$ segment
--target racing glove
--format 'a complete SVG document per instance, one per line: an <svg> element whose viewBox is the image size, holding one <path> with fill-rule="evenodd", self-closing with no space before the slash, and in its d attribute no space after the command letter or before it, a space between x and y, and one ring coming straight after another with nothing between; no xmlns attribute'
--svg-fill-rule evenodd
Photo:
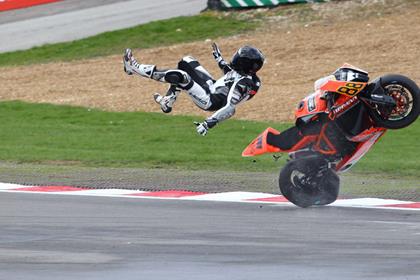
<svg viewBox="0 0 420 280"><path fill-rule="evenodd" d="M218 64L219 68L222 69L225 74L232 70L228 63L223 59L221 52L219 48L216 43L212 43L213 53L213 55L215 59Z"/></svg>
<svg viewBox="0 0 420 280"><path fill-rule="evenodd" d="M197 122L194 122L194 123L196 126L196 130L200 135L205 136L210 128L214 127L218 122L218 120L214 118L209 118L207 119L201 123Z"/></svg>
<svg viewBox="0 0 420 280"><path fill-rule="evenodd" d="M215 57L216 62L221 63L219 62L223 61L223 58L220 50L216 43L212 43L213 53L214 59Z"/></svg>
<svg viewBox="0 0 420 280"><path fill-rule="evenodd" d="M208 125L206 121L205 121L201 123L197 122L194 122L195 126L196 124L196 129L197 133L203 136L205 136L207 133L209 129Z"/></svg>

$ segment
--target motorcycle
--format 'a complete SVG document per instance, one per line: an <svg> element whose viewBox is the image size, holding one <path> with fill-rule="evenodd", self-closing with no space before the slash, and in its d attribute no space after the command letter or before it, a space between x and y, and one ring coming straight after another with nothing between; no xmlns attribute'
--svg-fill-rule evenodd
<svg viewBox="0 0 420 280"><path fill-rule="evenodd" d="M270 127L260 134L243 150L242 157L255 156L267 153L288 153L290 158L281 171L279 177L279 188L284 197L294 204L302 208L316 205L328 205L338 198L340 181L337 174L347 171L359 161L384 134L389 129L400 129L408 126L416 120L420 111L420 91L415 82L405 76L396 74L384 75L370 82L368 72L348 64L344 64L332 74L315 82L315 92L304 98L298 105L295 111L295 126L282 132Z"/></svg>

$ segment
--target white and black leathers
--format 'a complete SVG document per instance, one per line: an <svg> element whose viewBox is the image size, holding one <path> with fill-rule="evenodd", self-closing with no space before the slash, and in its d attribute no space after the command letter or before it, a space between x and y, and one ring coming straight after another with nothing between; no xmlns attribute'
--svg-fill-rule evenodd
<svg viewBox="0 0 420 280"><path fill-rule="evenodd" d="M213 101L213 109L217 111L205 121L208 123L209 128L213 127L216 124L234 115L236 106L252 98L258 91L261 84L259 79L256 74L250 75L243 75L234 70L222 59L218 63L219 67L223 70L225 75L213 83L210 87L211 92L210 97Z"/></svg>
<svg viewBox="0 0 420 280"><path fill-rule="evenodd" d="M168 83L186 91L196 105L200 108L207 111L214 111L214 113L202 123L197 123L197 132L202 135L205 135L209 129L213 127L218 123L229 118L234 115L236 106L245 101L249 100L256 94L260 87L260 81L256 74L245 74L234 70L228 63L224 61L215 43L213 54L224 74L220 79L214 80L207 70L202 67L199 62L192 57L188 56L183 58L178 64L177 69L163 70L158 70L156 66L143 64L138 63L131 54L131 50L127 49L124 58L124 69L127 74L133 74L133 73L159 81ZM176 99L178 92L174 91L172 92L168 91L168 95L160 98L163 112L170 112L170 110L165 111L163 106L172 106Z"/></svg>

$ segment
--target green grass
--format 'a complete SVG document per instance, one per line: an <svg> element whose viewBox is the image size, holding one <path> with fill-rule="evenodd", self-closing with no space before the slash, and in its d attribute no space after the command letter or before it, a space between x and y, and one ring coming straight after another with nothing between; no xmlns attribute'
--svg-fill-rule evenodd
<svg viewBox="0 0 420 280"><path fill-rule="evenodd" d="M240 156L243 148L260 132L269 124L244 121L230 121L222 124L211 132L205 137L200 136L196 133L193 121L203 118L176 116L170 116L158 113L128 112L106 112L72 107L41 104L31 104L20 102L1 102L0 107L0 144L0 160L26 162L59 162L92 166L116 166L161 168L216 169L238 170L255 167L259 170L266 168L275 168L272 161L268 160L260 161L258 165L249 158L245 159Z"/></svg>
<svg viewBox="0 0 420 280"><path fill-rule="evenodd" d="M274 163L270 155L253 158L241 158L241 152L256 136L268 126L272 126L280 130L287 128L290 124L228 120L209 132L208 136L202 137L196 134L193 122L202 118L182 116L170 116L159 113L127 112L107 112L83 108L42 104L31 104L20 102L0 102L0 160L16 162L34 162L56 164L69 164L87 166L166 168L245 171L271 171L278 170L280 165L284 164L286 156ZM390 131L356 167L355 172L385 172L389 174L399 174L417 177L420 167L418 139L420 138L420 121L408 128L397 131Z"/></svg>
<svg viewBox="0 0 420 280"><path fill-rule="evenodd" d="M96 57L114 54L122 54L123 50L128 47L133 48L148 48L198 40L211 39L223 36L227 36L251 30L257 26L255 22L248 20L236 18L234 16L207 12L196 16L184 17L179 17L171 19L152 22L131 28L108 32L84 39L71 42L46 45L28 50L5 53L0 54L0 66L20 65L58 61L68 61L72 60Z"/></svg>
<svg viewBox="0 0 420 280"><path fill-rule="evenodd" d="M363 172L369 172L395 174L400 174L413 175L420 179L420 146L419 142L420 136L420 120L418 120L413 124L406 128L398 130L388 130L382 138L376 143L365 157L355 166L354 171Z"/></svg>

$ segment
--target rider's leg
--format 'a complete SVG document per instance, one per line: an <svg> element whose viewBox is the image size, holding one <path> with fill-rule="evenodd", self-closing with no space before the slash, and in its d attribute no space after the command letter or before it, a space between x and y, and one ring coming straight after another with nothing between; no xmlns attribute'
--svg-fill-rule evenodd
<svg viewBox="0 0 420 280"><path fill-rule="evenodd" d="M161 108L163 112L168 113L170 112L173 105L176 99L179 94L179 89L186 90L188 94L191 98L195 105L204 110L208 110L212 106L212 102L209 93L202 87L197 83L192 81L185 86L181 84L172 84L168 90L166 96L162 96L157 93L154 96L156 102L161 104Z"/></svg>
<svg viewBox="0 0 420 280"><path fill-rule="evenodd" d="M194 103L196 105L200 108L204 110L206 110L210 108L212 104L212 103L209 92L204 88L197 83L193 81L193 83L189 86L185 88L184 88Z"/></svg>
<svg viewBox="0 0 420 280"><path fill-rule="evenodd" d="M123 59L124 65L124 69L127 74L131 74L135 73L143 77L150 78L157 81L170 83L182 86L186 86L191 82L191 77L184 71L176 69L162 70L157 69L156 65L141 64L134 58L130 49L126 49Z"/></svg>
<svg viewBox="0 0 420 280"><path fill-rule="evenodd" d="M214 80L207 70L194 58L190 56L187 56L182 58L178 65L178 69L186 72L192 79L192 83L182 88L188 92L188 93L194 103L200 108L204 110L208 110L212 105L212 101L209 87L213 84Z"/></svg>
<svg viewBox="0 0 420 280"><path fill-rule="evenodd" d="M190 56L186 56L182 58L182 59L178 64L178 69L182 70L188 73L192 78L192 79L203 87L208 87L215 82L214 81L214 80L210 73L194 58Z"/></svg>
<svg viewBox="0 0 420 280"><path fill-rule="evenodd" d="M208 109L212 105L210 97L210 91L206 85L208 80L212 80L210 75L197 61L189 59L188 57L183 58L178 65L182 69L177 69L161 70L157 69L156 65L151 65L141 64L133 57L130 49L127 49L124 56L124 69L127 74L135 74L158 81L170 83L171 85L165 97L158 94L154 94L155 101L161 105L162 110L166 113L170 112L173 104L179 94L178 88L186 90L193 101L198 107L204 110ZM184 63L195 66L191 69L187 67L183 70L185 65ZM200 82L199 83L192 79L190 73ZM200 74L194 73L194 70L200 70Z"/></svg>
<svg viewBox="0 0 420 280"><path fill-rule="evenodd" d="M176 69L162 70L157 69L156 65L141 64L134 58L130 49L126 49L123 59L124 67L125 72L130 75L137 74L143 77L149 78L157 81L169 83L171 84L165 96L161 96L159 93L154 94L154 98L156 102L160 104L163 112L168 113L172 110L172 107L176 99L180 92L178 88L183 88L191 84L192 80L190 76L184 71Z"/></svg>
<svg viewBox="0 0 420 280"><path fill-rule="evenodd" d="M151 78L158 81L166 82L171 84L165 96L160 95L159 93L155 93L154 96L155 101L161 105L161 108L164 113L168 113L172 111L173 104L174 104L180 92L180 89L184 89L186 90L193 87L195 83L187 73L181 70L176 69L170 70L159 70L155 69L151 75Z"/></svg>

